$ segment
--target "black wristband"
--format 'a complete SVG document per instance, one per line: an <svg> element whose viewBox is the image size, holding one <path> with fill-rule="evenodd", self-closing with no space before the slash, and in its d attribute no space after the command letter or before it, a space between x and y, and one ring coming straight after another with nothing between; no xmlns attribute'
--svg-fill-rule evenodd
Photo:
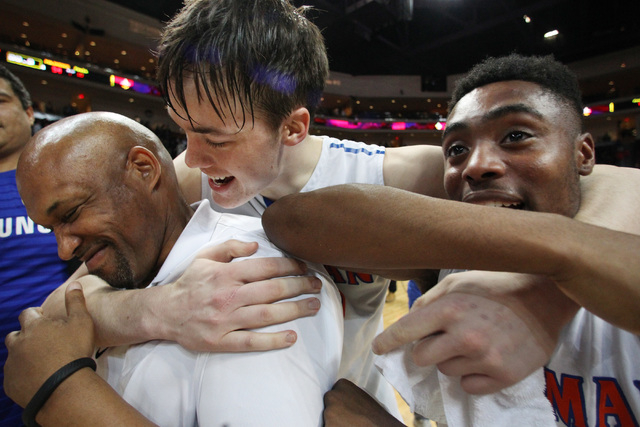
<svg viewBox="0 0 640 427"><path fill-rule="evenodd" d="M36 415L51 395L59 385L71 375L82 368L89 367L96 371L96 363L92 358L84 357L73 361L62 367L48 378L35 394L27 405L22 415L22 422L28 427L40 427L35 420Z"/></svg>

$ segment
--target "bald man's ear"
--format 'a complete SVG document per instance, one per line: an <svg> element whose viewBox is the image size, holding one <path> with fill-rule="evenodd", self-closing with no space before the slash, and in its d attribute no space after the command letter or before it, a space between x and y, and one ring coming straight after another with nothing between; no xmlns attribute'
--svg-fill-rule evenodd
<svg viewBox="0 0 640 427"><path fill-rule="evenodd" d="M585 176L590 175L595 164L595 144L591 134L589 133L583 133L578 137L576 156L577 167L580 175Z"/></svg>
<svg viewBox="0 0 640 427"><path fill-rule="evenodd" d="M155 155L151 151L144 147L140 146L135 146L130 149L127 159L127 172L131 179L137 180L142 183L151 191L155 190L159 182L162 170L159 162Z"/></svg>

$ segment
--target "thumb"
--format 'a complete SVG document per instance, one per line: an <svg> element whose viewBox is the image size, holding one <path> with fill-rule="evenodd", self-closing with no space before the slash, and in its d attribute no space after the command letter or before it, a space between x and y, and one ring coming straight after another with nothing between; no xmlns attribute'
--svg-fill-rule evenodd
<svg viewBox="0 0 640 427"><path fill-rule="evenodd" d="M68 317L69 316L80 316L89 315L88 311L86 307L86 303L81 284L77 281L72 281L67 287L65 291L65 304Z"/></svg>

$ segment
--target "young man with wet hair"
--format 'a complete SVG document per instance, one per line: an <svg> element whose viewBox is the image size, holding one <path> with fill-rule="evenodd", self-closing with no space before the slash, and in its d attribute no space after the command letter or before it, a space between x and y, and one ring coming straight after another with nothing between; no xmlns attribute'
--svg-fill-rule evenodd
<svg viewBox="0 0 640 427"><path fill-rule="evenodd" d="M419 146L388 149L358 142L308 135L311 117L319 102L328 72L328 61L320 30L304 17L304 9L297 9L285 0L196 0L187 2L184 7L167 25L158 48L158 80L164 90L170 116L185 132L188 142L186 151L174 162L182 190L189 203L208 198L217 209L259 217L270 202L288 194L344 183L362 183L389 185L442 197L442 156L437 146ZM341 375L353 380L374 394L390 408L397 407L394 392L374 367L370 343L382 329L382 315L388 280L377 276L328 268L345 299L345 345ZM178 339L186 347L219 351L229 350L229 346L219 342L218 329L225 329L202 316L203 320L180 326L181 334L169 337L164 331L178 329L175 325L180 319L154 319L154 324L137 328L137 336L122 341L158 338ZM99 329L110 324L118 331L132 327L125 325L114 325L112 319L125 317L129 309L139 313L140 304L130 308L127 301L94 303L96 295L86 288L88 304ZM178 313L210 312L196 297L174 309ZM141 298L146 311L159 312L158 301ZM102 311L118 310L121 316L100 316ZM216 320L229 325L224 312ZM232 351L245 350L241 342L237 342Z"/></svg>

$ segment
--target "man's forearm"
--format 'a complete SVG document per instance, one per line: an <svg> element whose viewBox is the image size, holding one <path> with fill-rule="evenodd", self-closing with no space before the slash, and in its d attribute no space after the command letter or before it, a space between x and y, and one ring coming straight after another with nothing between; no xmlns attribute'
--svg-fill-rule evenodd
<svg viewBox="0 0 640 427"><path fill-rule="evenodd" d="M103 380L94 372L88 369L82 369L63 382L54 392L37 415L36 420L42 426L70 427L95 426L112 426L116 425L136 427L149 427L155 425L144 417L124 400Z"/></svg>
<svg viewBox="0 0 640 427"><path fill-rule="evenodd" d="M559 270L555 249L528 224L541 214L491 208L432 198L383 186L348 185L338 186L282 198L267 209L262 219L268 237L279 246L301 258L320 263L358 268L367 271L374 269L417 269L457 268L547 274ZM563 228L552 221L548 223L555 228L548 230L548 236Z"/></svg>
<svg viewBox="0 0 640 427"><path fill-rule="evenodd" d="M263 217L263 223L270 239L286 250L304 259L327 264L336 263L365 271L370 269L461 268L549 275L574 300L588 309L619 326L634 331L640 328L640 321L630 308L640 300L636 254L640 251L640 238L592 226L558 215L498 209L430 198L381 186L340 186L283 198L271 206Z"/></svg>

